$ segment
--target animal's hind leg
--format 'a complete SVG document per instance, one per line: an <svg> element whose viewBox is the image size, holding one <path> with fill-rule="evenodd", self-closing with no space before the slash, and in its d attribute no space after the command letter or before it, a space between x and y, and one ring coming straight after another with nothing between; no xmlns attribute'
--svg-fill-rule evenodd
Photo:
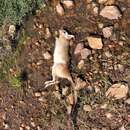
<svg viewBox="0 0 130 130"><path fill-rule="evenodd" d="M54 80L48 81L45 82L45 87L43 88L46 88L52 85L60 83L58 82L60 81L56 81L56 76L52 71L52 75L53 79Z"/></svg>

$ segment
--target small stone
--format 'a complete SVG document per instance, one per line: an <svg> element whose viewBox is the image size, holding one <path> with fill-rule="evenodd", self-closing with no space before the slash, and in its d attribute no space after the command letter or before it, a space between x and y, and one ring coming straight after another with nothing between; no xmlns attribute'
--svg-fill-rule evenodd
<svg viewBox="0 0 130 130"><path fill-rule="evenodd" d="M74 2L71 0L64 0L63 3L66 7L66 8L71 9L74 7Z"/></svg>
<svg viewBox="0 0 130 130"><path fill-rule="evenodd" d="M104 103L106 104L102 104L100 108L105 109L107 108L108 104Z"/></svg>
<svg viewBox="0 0 130 130"><path fill-rule="evenodd" d="M90 47L93 49L102 49L103 46L102 39L100 38L90 36L88 37L87 38L88 42Z"/></svg>
<svg viewBox="0 0 130 130"><path fill-rule="evenodd" d="M129 90L128 85L120 84L122 83L116 83L118 84L114 84L106 91L106 95L108 98L112 98L112 97L116 99L121 99L126 97Z"/></svg>
<svg viewBox="0 0 130 130"><path fill-rule="evenodd" d="M103 4L109 0L98 0L98 3Z"/></svg>
<svg viewBox="0 0 130 130"><path fill-rule="evenodd" d="M93 110L92 109L90 105L85 105L84 104L83 109L85 112L89 112Z"/></svg>
<svg viewBox="0 0 130 130"><path fill-rule="evenodd" d="M111 20L120 18L122 16L119 10L116 6L106 6L101 10L100 15L103 17Z"/></svg>
<svg viewBox="0 0 130 130"><path fill-rule="evenodd" d="M36 126L35 122L31 122L31 126L34 127Z"/></svg>
<svg viewBox="0 0 130 130"><path fill-rule="evenodd" d="M51 37L51 33L49 28L46 28L45 31L45 35L46 39L50 38Z"/></svg>
<svg viewBox="0 0 130 130"><path fill-rule="evenodd" d="M30 126L26 126L24 127L28 130L31 130Z"/></svg>
<svg viewBox="0 0 130 130"><path fill-rule="evenodd" d="M81 57L82 59L86 59L91 53L91 51L89 49L85 48L81 50Z"/></svg>
<svg viewBox="0 0 130 130"><path fill-rule="evenodd" d="M98 15L99 9L97 6L93 8L93 11L94 15Z"/></svg>
<svg viewBox="0 0 130 130"><path fill-rule="evenodd" d="M48 51L43 54L45 60L49 60L53 57L51 55Z"/></svg>
<svg viewBox="0 0 130 130"><path fill-rule="evenodd" d="M23 127L19 127L19 130L24 130L24 128Z"/></svg>
<svg viewBox="0 0 130 130"><path fill-rule="evenodd" d="M94 88L96 93L100 92L100 87L95 85Z"/></svg>
<svg viewBox="0 0 130 130"><path fill-rule="evenodd" d="M9 28L8 32L9 34L9 35L13 36L16 30L15 26L14 25L10 25Z"/></svg>
<svg viewBox="0 0 130 130"><path fill-rule="evenodd" d="M112 55L109 51L107 51L103 54L105 54L105 56L109 58L113 56Z"/></svg>
<svg viewBox="0 0 130 130"><path fill-rule="evenodd" d="M98 26L101 30L103 28L104 24L102 23L98 23Z"/></svg>
<svg viewBox="0 0 130 130"><path fill-rule="evenodd" d="M80 60L78 64L78 69L82 69L83 68L85 63L84 64L84 60Z"/></svg>
<svg viewBox="0 0 130 130"><path fill-rule="evenodd" d="M56 12L61 16L65 15L64 14L64 8L63 7L59 2L56 6Z"/></svg>
<svg viewBox="0 0 130 130"><path fill-rule="evenodd" d="M84 45L82 43L78 43L74 51L74 54L77 55L81 53L81 51L84 47Z"/></svg>
<svg viewBox="0 0 130 130"><path fill-rule="evenodd" d="M37 126L37 130L41 130L43 129L39 126Z"/></svg>
<svg viewBox="0 0 130 130"><path fill-rule="evenodd" d="M119 130L126 130L124 126L124 125L120 127Z"/></svg>
<svg viewBox="0 0 130 130"><path fill-rule="evenodd" d="M124 102L130 105L130 98L129 98Z"/></svg>
<svg viewBox="0 0 130 130"><path fill-rule="evenodd" d="M115 4L115 0L106 0L108 1L104 4L107 5L114 5Z"/></svg>
<svg viewBox="0 0 130 130"><path fill-rule="evenodd" d="M113 32L113 27L111 26L109 27L107 27L103 28L102 33L103 31L103 36L106 38L112 37L111 36Z"/></svg>
<svg viewBox="0 0 130 130"><path fill-rule="evenodd" d="M76 82L75 90L79 90L78 91L82 89L86 86L86 82L79 78L76 78L75 82Z"/></svg>
<svg viewBox="0 0 130 130"><path fill-rule="evenodd" d="M107 113L105 114L108 119L110 119L114 116L110 113Z"/></svg>
<svg viewBox="0 0 130 130"><path fill-rule="evenodd" d="M35 92L34 96L35 94L35 97L40 97L41 95L41 93L39 92Z"/></svg>
<svg viewBox="0 0 130 130"><path fill-rule="evenodd" d="M62 88L62 95L66 96L68 91L68 87L64 87L66 88Z"/></svg>
<svg viewBox="0 0 130 130"><path fill-rule="evenodd" d="M124 41L120 41L117 43L121 46L123 46L125 42Z"/></svg>
<svg viewBox="0 0 130 130"><path fill-rule="evenodd" d="M43 97L41 97L37 99L41 102L44 102L45 100L45 98Z"/></svg>
<svg viewBox="0 0 130 130"><path fill-rule="evenodd" d="M43 60L40 60L36 63L38 66L43 64Z"/></svg>

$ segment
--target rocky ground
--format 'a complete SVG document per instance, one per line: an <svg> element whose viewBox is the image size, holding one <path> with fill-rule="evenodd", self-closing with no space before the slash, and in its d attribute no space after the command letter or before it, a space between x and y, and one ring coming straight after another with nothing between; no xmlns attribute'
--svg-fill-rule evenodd
<svg viewBox="0 0 130 130"><path fill-rule="evenodd" d="M118 0L74 0L76 1L67 0L70 2L55 0L47 1L43 7L35 12L34 16L31 16L25 20L25 24L21 27L19 32L17 32L11 28L11 30L5 29L4 37L1 38L0 57L1 64L0 73L1 82L0 85L0 130L72 130L130 130L130 93L129 89L130 83L130 44L129 40L130 38L129 25L130 1ZM55 38L58 34L58 30L62 28L66 29L71 34L75 36L69 51L70 55L70 60L69 69L74 80L78 85L77 89L78 95L78 101L73 114L71 116L72 122L68 117L65 103L66 100L69 104L73 103L71 91L72 88L70 82L62 78L59 85L55 85L44 90L44 82L48 80L52 79L51 72L51 68L53 64L53 55ZM17 39L19 39L19 44L17 44ZM10 41L6 39L15 39Z"/></svg>

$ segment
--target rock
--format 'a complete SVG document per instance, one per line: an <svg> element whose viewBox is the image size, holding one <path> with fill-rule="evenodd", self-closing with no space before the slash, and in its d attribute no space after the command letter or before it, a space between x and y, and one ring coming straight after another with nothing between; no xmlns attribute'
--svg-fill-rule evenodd
<svg viewBox="0 0 130 130"><path fill-rule="evenodd" d="M111 20L120 18L122 16L119 10L116 6L106 6L101 10L100 15L103 17Z"/></svg>
<svg viewBox="0 0 130 130"><path fill-rule="evenodd" d="M45 60L49 60L53 57L51 55L48 51L43 54Z"/></svg>
<svg viewBox="0 0 130 130"><path fill-rule="evenodd" d="M41 95L41 93L39 92L35 92L34 96L35 94L35 97L40 97Z"/></svg>
<svg viewBox="0 0 130 130"><path fill-rule="evenodd" d="M108 105L109 104L104 103L106 104L103 104L99 107L102 109L106 109Z"/></svg>
<svg viewBox="0 0 130 130"><path fill-rule="evenodd" d="M109 119L110 119L114 116L112 114L108 112L109 113L105 113L106 117Z"/></svg>
<svg viewBox="0 0 130 130"><path fill-rule="evenodd" d="M84 60L80 60L78 63L78 69L82 69L83 68L85 63L84 64Z"/></svg>
<svg viewBox="0 0 130 130"><path fill-rule="evenodd" d="M111 26L109 27L107 27L103 28L102 33L103 31L103 36L106 38L112 37L111 36L113 32L113 27Z"/></svg>
<svg viewBox="0 0 130 130"><path fill-rule="evenodd" d="M78 43L74 51L74 54L77 55L81 53L81 51L84 47L84 45L82 43Z"/></svg>
<svg viewBox="0 0 130 130"><path fill-rule="evenodd" d="M19 127L19 130L24 130L24 128L23 127Z"/></svg>
<svg viewBox="0 0 130 130"><path fill-rule="evenodd" d="M93 11L94 15L98 15L99 9L97 6L93 8Z"/></svg>
<svg viewBox="0 0 130 130"><path fill-rule="evenodd" d="M129 98L124 102L130 105L130 98Z"/></svg>
<svg viewBox="0 0 130 130"><path fill-rule="evenodd" d="M36 127L36 126L35 122L32 122L30 123L32 127Z"/></svg>
<svg viewBox="0 0 130 130"><path fill-rule="evenodd" d="M98 0L98 3L103 4L109 0Z"/></svg>
<svg viewBox="0 0 130 130"><path fill-rule="evenodd" d="M74 2L71 0L64 0L62 3L64 4L66 8L71 9L74 7Z"/></svg>
<svg viewBox="0 0 130 130"><path fill-rule="evenodd" d="M82 59L86 59L91 53L91 50L90 50L86 48L85 48L81 50L81 57Z"/></svg>
<svg viewBox="0 0 130 130"><path fill-rule="evenodd" d="M76 82L75 90L81 90L82 89L86 86L86 82L79 78L76 78L75 82Z"/></svg>
<svg viewBox="0 0 130 130"><path fill-rule="evenodd" d="M9 35L13 36L16 30L15 26L14 25L10 25L9 28L8 32L9 34Z"/></svg>
<svg viewBox="0 0 130 130"><path fill-rule="evenodd" d="M46 28L45 31L45 38L47 39L51 37L51 33L49 28Z"/></svg>
<svg viewBox="0 0 130 130"><path fill-rule="evenodd" d="M115 0L106 0L108 1L104 4L107 5L114 5L115 4Z"/></svg>
<svg viewBox="0 0 130 130"><path fill-rule="evenodd" d="M112 53L111 55L110 51L107 51L104 53L107 58L108 58L112 57Z"/></svg>
<svg viewBox="0 0 130 130"><path fill-rule="evenodd" d="M109 98L113 98L112 97L116 99L121 99L126 97L129 89L128 86L129 85L124 85L120 83L116 83L118 84L114 84L106 91L105 95Z"/></svg>
<svg viewBox="0 0 130 130"><path fill-rule="evenodd" d="M103 28L104 24L102 23L98 23L98 26L101 30Z"/></svg>
<svg viewBox="0 0 130 130"><path fill-rule="evenodd" d="M85 105L84 104L83 109L85 112L89 112L93 110L92 109L90 105Z"/></svg>
<svg viewBox="0 0 130 130"><path fill-rule="evenodd" d="M100 87L96 85L94 87L96 93L100 92Z"/></svg>
<svg viewBox="0 0 130 130"><path fill-rule="evenodd" d="M90 36L88 37L87 38L88 42L90 47L93 49L102 49L103 46L102 39L100 38Z"/></svg>
<svg viewBox="0 0 130 130"><path fill-rule="evenodd" d="M56 6L56 12L61 16L65 15L64 14L64 8L63 7L59 2Z"/></svg>
<svg viewBox="0 0 130 130"><path fill-rule="evenodd" d="M124 125L120 127L119 130L126 130L124 126Z"/></svg>
<svg viewBox="0 0 130 130"><path fill-rule="evenodd" d="M68 87L64 87L66 88L62 88L62 95L66 96L68 92Z"/></svg>
<svg viewBox="0 0 130 130"><path fill-rule="evenodd" d="M38 66L43 64L43 60L40 60L36 63Z"/></svg>

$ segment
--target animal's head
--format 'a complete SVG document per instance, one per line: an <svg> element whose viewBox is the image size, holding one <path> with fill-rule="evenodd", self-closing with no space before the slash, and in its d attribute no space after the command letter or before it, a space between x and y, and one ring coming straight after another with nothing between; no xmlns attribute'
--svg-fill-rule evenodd
<svg viewBox="0 0 130 130"><path fill-rule="evenodd" d="M68 40L72 39L73 37L74 39L74 35L67 34L69 33L65 30L61 29L59 31L59 36L61 36Z"/></svg>

